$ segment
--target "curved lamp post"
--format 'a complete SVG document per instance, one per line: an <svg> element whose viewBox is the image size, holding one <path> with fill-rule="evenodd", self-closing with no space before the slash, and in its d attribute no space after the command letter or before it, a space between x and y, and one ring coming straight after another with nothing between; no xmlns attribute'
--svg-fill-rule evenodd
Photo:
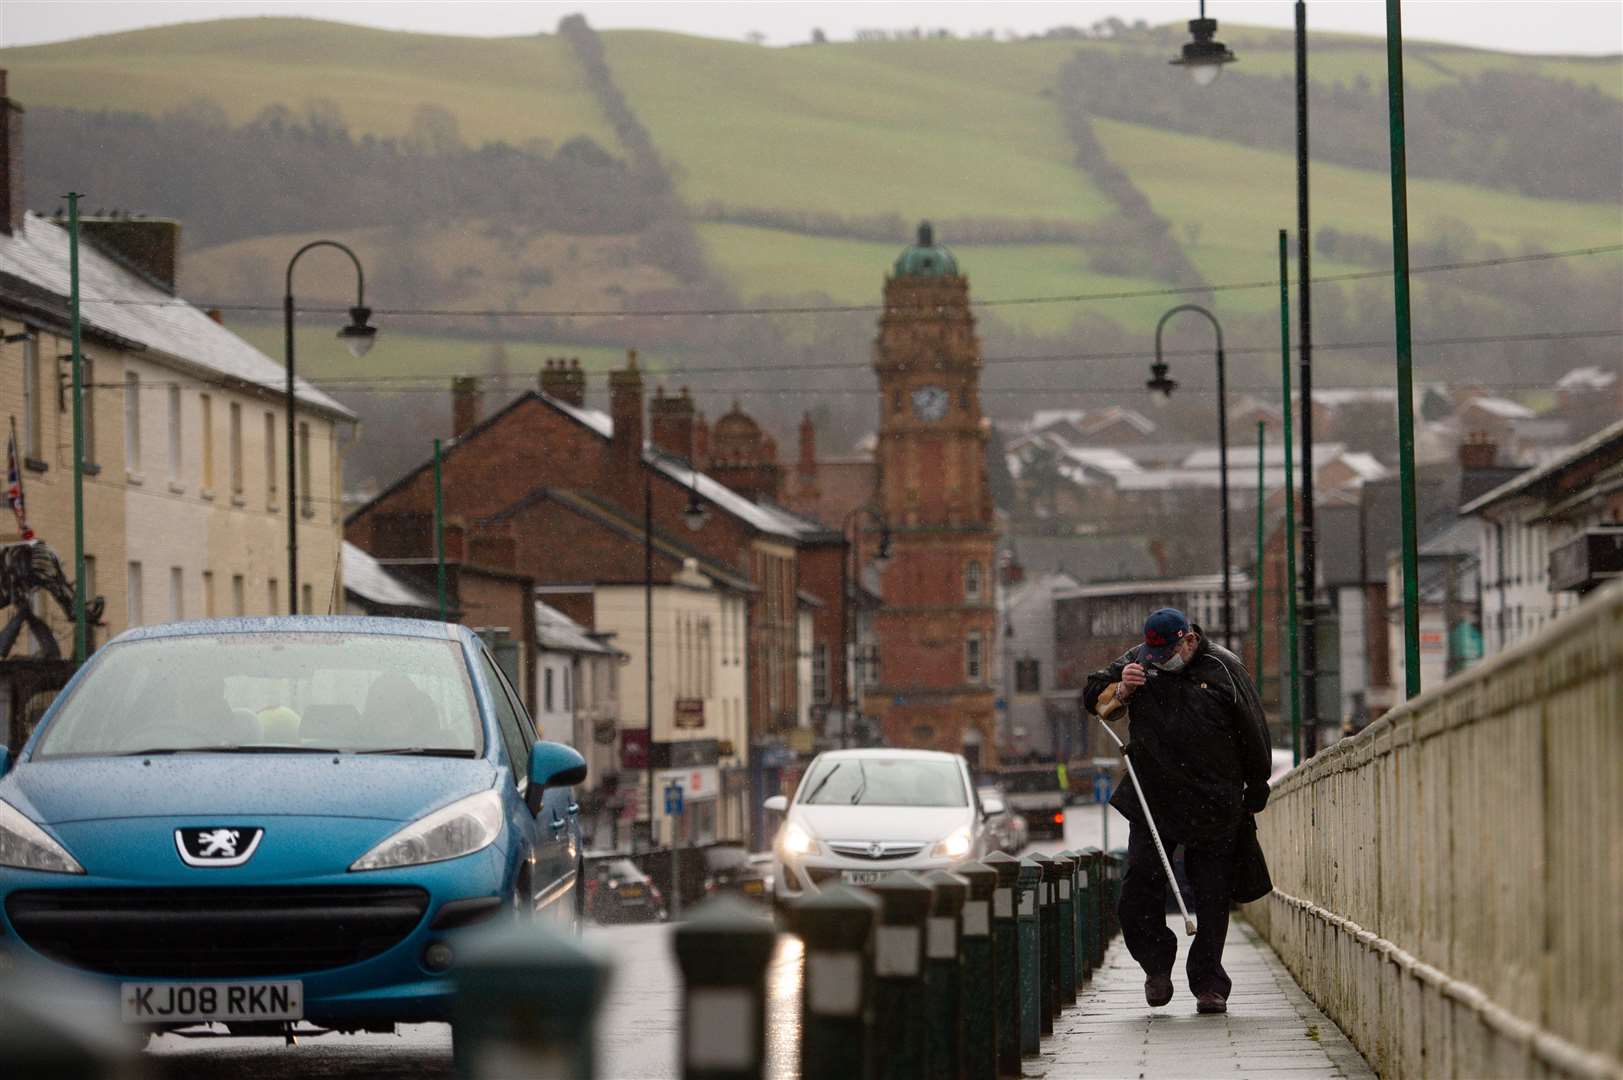
<svg viewBox="0 0 1623 1080"><path fill-rule="evenodd" d="M859 518L866 516L880 528L880 544L873 561L882 568L891 555L891 534L888 522L880 511L871 503L859 506L846 515L842 523L842 534L846 547L841 562L841 649L842 681L845 699L842 711L840 744L842 749L849 746L851 730L851 713L857 698L852 686L861 667L861 659L852 656L852 613L851 580L859 575L853 569L860 548L851 538L853 526ZM850 678L845 678L847 658L851 658Z"/></svg>
<svg viewBox="0 0 1623 1080"><path fill-rule="evenodd" d="M331 247L343 251L354 264L357 276L356 305L350 308L351 323L339 330L338 335L355 359L364 356L374 344L378 331L368 323L371 312L364 304L364 272L357 255L344 244L330 240L317 240L304 245L292 257L287 265L284 304L285 354L286 379L285 398L287 458L288 579L290 614L298 614L298 593L297 526L302 512L297 499L297 467L294 322L295 306L292 284L295 265L306 252L319 247Z"/></svg>
<svg viewBox="0 0 1623 1080"><path fill-rule="evenodd" d="M1229 482L1227 449L1225 365L1222 329L1216 317L1204 307L1185 303L1167 311L1158 322L1155 335L1155 361L1151 366L1152 376L1145 384L1149 391L1169 398L1178 383L1167 375L1168 366L1162 359L1162 338L1164 327L1172 317L1184 312L1198 313L1211 323L1216 337L1216 356L1220 475L1222 586L1224 630L1224 645L1233 649L1230 546L1229 537Z"/></svg>
<svg viewBox="0 0 1623 1080"><path fill-rule="evenodd" d="M1211 84L1220 74L1222 65L1236 61L1237 56L1222 43L1214 40L1218 21L1205 17L1205 2L1200 0L1200 17L1187 23L1193 40L1182 46L1181 55L1171 60L1170 64L1184 67L1196 85L1203 87Z"/></svg>

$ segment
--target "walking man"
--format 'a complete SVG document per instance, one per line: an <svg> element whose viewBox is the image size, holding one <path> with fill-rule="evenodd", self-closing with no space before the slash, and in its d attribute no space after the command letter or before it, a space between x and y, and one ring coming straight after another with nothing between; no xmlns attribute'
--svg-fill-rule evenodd
<svg viewBox="0 0 1623 1080"><path fill-rule="evenodd" d="M1197 931L1186 961L1188 984L1200 1013L1224 1013L1232 984L1221 963L1231 900L1236 898L1236 861L1244 878L1253 878L1261 857L1251 816L1266 806L1272 754L1265 716L1254 684L1237 656L1212 642L1177 609L1163 608L1151 613L1144 626L1144 640L1106 668L1090 675L1081 702L1090 713L1110 684L1119 683L1117 697L1129 706L1129 752L1143 792L1134 793L1131 778L1123 778L1110 802L1131 822L1126 872L1117 909L1125 943L1146 974L1146 999L1151 1006L1165 1006L1173 995L1172 974L1178 938L1165 919L1167 881L1140 805L1140 794L1149 805L1169 857L1180 843L1184 850L1184 866L1195 895Z"/></svg>

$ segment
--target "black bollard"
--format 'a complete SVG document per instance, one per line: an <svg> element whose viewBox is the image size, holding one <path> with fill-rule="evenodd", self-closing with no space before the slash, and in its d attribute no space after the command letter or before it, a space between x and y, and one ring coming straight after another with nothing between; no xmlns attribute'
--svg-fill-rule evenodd
<svg viewBox="0 0 1623 1080"><path fill-rule="evenodd" d="M1043 971L1040 914L1043 868L1032 856L1021 859L1015 894L1019 951L1020 1048L1022 1056L1036 1056L1040 1051L1040 1040L1043 1017L1042 989Z"/></svg>
<svg viewBox="0 0 1623 1080"><path fill-rule="evenodd" d="M789 905L790 928L802 939L805 949L800 1058L800 1075L806 1080L866 1080L871 1071L872 936L879 910L879 900L864 891L836 884L824 887L820 893L806 893Z"/></svg>
<svg viewBox="0 0 1623 1080"><path fill-rule="evenodd" d="M933 894L926 935L927 1076L951 1080L960 1075L964 1057L964 1035L962 1021L962 914L968 895L968 881L952 872L934 870L923 876Z"/></svg>
<svg viewBox="0 0 1623 1080"><path fill-rule="evenodd" d="M1073 849L1070 853L1073 864L1072 880L1074 925L1073 930L1074 958L1074 969L1077 991L1079 996L1090 973L1090 956L1087 944L1087 903L1088 899L1086 857L1080 849Z"/></svg>
<svg viewBox="0 0 1623 1080"><path fill-rule="evenodd" d="M609 966L568 936L539 924L508 919L492 923L460 943L455 971L453 1062L457 1075L467 1080L516 1074L585 1080L595 1077L595 1019L610 980Z"/></svg>
<svg viewBox="0 0 1623 1080"><path fill-rule="evenodd" d="M1104 940L1104 897L1101 867L1101 852L1095 846L1083 849L1083 867L1087 880L1087 897L1086 927L1088 960L1089 970L1097 970L1102 964Z"/></svg>
<svg viewBox="0 0 1623 1080"><path fill-rule="evenodd" d="M997 1074L996 1040L999 1023L1004 1021L996 1006L997 973L992 934L992 906L999 879L997 871L985 863L969 862L958 865L954 872L968 882L969 892L962 914L962 965L964 1036L963 1076L968 1080L994 1080Z"/></svg>
<svg viewBox="0 0 1623 1080"><path fill-rule="evenodd" d="M1021 861L1000 851L987 856L983 862L998 875L993 895L992 916L994 964L994 1008L996 1015L996 1056L998 1076L1020 1077L1021 1073L1021 1018L1019 1002L1019 954L1016 893Z"/></svg>
<svg viewBox="0 0 1623 1080"><path fill-rule="evenodd" d="M1040 1007L1041 1035L1046 1036L1052 1034L1054 1021L1057 1015L1058 949L1055 894L1059 868L1051 856L1045 853L1037 853L1029 857L1041 867L1042 878L1038 888L1038 910L1040 941Z"/></svg>
<svg viewBox="0 0 1623 1080"><path fill-rule="evenodd" d="M682 1060L684 1080L760 1080L764 1076L766 1012L765 973L777 943L777 931L772 921L761 914L760 906L725 894L702 903L673 933L673 947L684 978Z"/></svg>
<svg viewBox="0 0 1623 1080"><path fill-rule="evenodd" d="M1056 896L1058 952L1058 1003L1062 1008L1076 1003L1076 944L1075 939L1076 921L1073 895L1076 858L1071 851L1058 852L1053 858L1059 870Z"/></svg>
<svg viewBox="0 0 1623 1080"><path fill-rule="evenodd" d="M920 1006L923 988L924 932L933 899L932 889L919 876L905 871L893 871L876 883L865 887L881 901L880 919L875 931L875 1002L874 1019L876 1076L882 1080L911 1080L924 1075L927 1050L926 1011Z"/></svg>

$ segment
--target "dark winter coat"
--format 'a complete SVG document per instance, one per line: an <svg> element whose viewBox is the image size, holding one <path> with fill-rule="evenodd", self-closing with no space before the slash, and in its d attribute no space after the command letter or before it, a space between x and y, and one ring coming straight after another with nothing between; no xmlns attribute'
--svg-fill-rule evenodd
<svg viewBox="0 0 1623 1080"><path fill-rule="evenodd" d="M1243 824L1242 845L1251 844L1252 826L1241 800L1247 785L1266 787L1272 766L1271 743L1258 692L1238 657L1201 636L1197 652L1180 672L1165 672L1146 664L1147 684L1136 689L1128 700L1130 756L1158 827L1168 841L1210 842L1231 834ZM1090 675L1082 696L1083 708L1092 713L1101 693L1120 678L1125 665L1139 661L1141 645L1129 651L1109 666ZM1142 821L1142 812L1130 777L1123 778L1110 802L1129 820Z"/></svg>

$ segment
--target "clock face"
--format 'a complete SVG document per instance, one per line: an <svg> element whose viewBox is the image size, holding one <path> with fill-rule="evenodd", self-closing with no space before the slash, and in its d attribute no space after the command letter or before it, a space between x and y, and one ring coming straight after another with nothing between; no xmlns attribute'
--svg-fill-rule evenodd
<svg viewBox="0 0 1623 1080"><path fill-rule="evenodd" d="M930 385L915 389L911 396L913 411L919 419L929 422L938 421L945 416L949 405L950 397L946 389L938 386Z"/></svg>

